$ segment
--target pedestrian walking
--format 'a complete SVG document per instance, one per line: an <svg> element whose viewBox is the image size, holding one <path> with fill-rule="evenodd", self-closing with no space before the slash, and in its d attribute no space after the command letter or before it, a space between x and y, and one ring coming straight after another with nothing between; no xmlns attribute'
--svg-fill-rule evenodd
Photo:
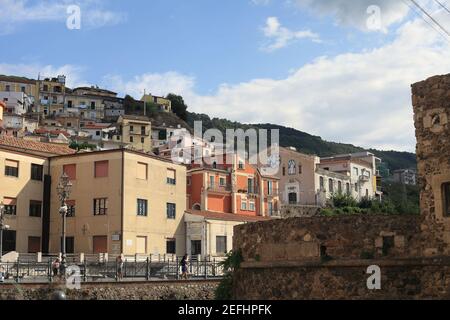
<svg viewBox="0 0 450 320"><path fill-rule="evenodd" d="M117 269L116 277L119 282L122 278L123 280L123 269L124 263L122 255L118 255L116 259Z"/></svg>
<svg viewBox="0 0 450 320"><path fill-rule="evenodd" d="M53 277L57 277L59 272L60 266L60 260L61 259L57 258L53 261L52 265Z"/></svg>
<svg viewBox="0 0 450 320"><path fill-rule="evenodd" d="M182 271L182 273L181 278L187 280L188 278L188 258L187 254L185 254L182 259L180 263Z"/></svg>

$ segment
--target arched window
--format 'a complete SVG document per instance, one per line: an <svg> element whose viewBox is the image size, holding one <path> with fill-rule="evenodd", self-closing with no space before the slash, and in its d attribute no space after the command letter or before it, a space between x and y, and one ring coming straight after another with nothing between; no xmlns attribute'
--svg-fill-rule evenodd
<svg viewBox="0 0 450 320"><path fill-rule="evenodd" d="M290 160L288 163L288 175L295 175L296 173L296 162L294 160Z"/></svg>

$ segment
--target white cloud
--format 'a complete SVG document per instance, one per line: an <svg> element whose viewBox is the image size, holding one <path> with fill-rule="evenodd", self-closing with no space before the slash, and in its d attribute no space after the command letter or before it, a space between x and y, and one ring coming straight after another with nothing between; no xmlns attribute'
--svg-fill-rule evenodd
<svg viewBox="0 0 450 320"><path fill-rule="evenodd" d="M266 24L263 30L265 36L271 40L261 48L266 51L273 51L285 47L295 41L301 39L310 39L315 42L320 42L320 38L318 34L314 33L309 30L293 31L286 28L281 25L277 17L270 17L266 19Z"/></svg>
<svg viewBox="0 0 450 320"><path fill-rule="evenodd" d="M288 0L288 2L297 6L311 10L314 13L321 15L330 15L334 17L337 24L347 26L357 27L358 28L367 31L371 30L367 25L368 20L373 16L373 12L368 12L368 8L371 6L376 6L380 9L381 27L379 30L385 31L390 26L395 23L401 22L407 15L409 11L408 7L402 0L355 0L351 1L345 0Z"/></svg>
<svg viewBox="0 0 450 320"><path fill-rule="evenodd" d="M181 94L187 97L192 95L195 83L195 79L192 77L180 74L176 72L167 72L162 74L154 73L148 73L134 77L133 79L126 81L121 77L117 75L106 75L103 79L103 84L108 87L111 87L123 94L128 94L137 99L141 98L145 89L147 93L151 93L157 95L164 96L170 93L176 93Z"/></svg>
<svg viewBox="0 0 450 320"><path fill-rule="evenodd" d="M28 0L0 0L0 21L2 21L2 30L0 30L0 34L7 34L16 30L17 26L28 23L47 22L61 22L61 26L65 27L65 22L69 15L67 11L68 6L75 4L70 0L48 0L40 1L36 4ZM126 18L124 14L103 9L103 0L80 0L75 3L81 8L81 28L95 28L122 23Z"/></svg>
<svg viewBox="0 0 450 320"><path fill-rule="evenodd" d="M284 80L256 79L246 82L232 85L222 84L215 93L210 95L200 95L195 92L195 78L175 73L141 75L128 81L116 76L111 84L115 90L133 92L139 96L145 87L156 94L164 94L172 91L182 94L189 105L190 111L206 113L213 117L221 117L248 123L275 123L296 128L309 133L319 135L330 141L347 142L366 147L414 151L415 141L410 93L410 84L436 74L450 73L450 45L419 18L413 21L406 22L396 33L395 39L390 43L375 49L361 52L343 54L333 57L321 57L291 73ZM436 17L443 21L447 15L442 13Z"/></svg>

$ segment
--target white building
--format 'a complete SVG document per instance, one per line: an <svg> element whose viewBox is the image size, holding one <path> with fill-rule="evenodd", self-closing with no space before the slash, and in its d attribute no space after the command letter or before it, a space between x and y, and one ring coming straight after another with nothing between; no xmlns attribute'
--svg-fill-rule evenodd
<svg viewBox="0 0 450 320"><path fill-rule="evenodd" d="M22 92L2 91L4 92L0 92L0 100L6 104L6 108L5 113L12 114L21 115L30 111L33 104L33 98L29 96Z"/></svg>

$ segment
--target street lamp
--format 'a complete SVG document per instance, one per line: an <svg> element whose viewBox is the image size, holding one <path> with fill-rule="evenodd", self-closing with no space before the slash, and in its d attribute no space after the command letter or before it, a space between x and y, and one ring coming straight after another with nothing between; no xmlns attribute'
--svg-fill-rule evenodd
<svg viewBox="0 0 450 320"><path fill-rule="evenodd" d="M63 268L65 263L66 249L66 220L68 209L66 202L69 197L72 186L69 177L66 173L64 173L60 178L57 188L57 191L61 205L59 212L62 216L62 233L61 246L62 260Z"/></svg>
<svg viewBox="0 0 450 320"><path fill-rule="evenodd" d="M9 226L5 224L4 223L4 217L5 207L2 201L0 204L0 262L2 262L3 250L2 246L3 244L3 230L8 230L9 228Z"/></svg>

